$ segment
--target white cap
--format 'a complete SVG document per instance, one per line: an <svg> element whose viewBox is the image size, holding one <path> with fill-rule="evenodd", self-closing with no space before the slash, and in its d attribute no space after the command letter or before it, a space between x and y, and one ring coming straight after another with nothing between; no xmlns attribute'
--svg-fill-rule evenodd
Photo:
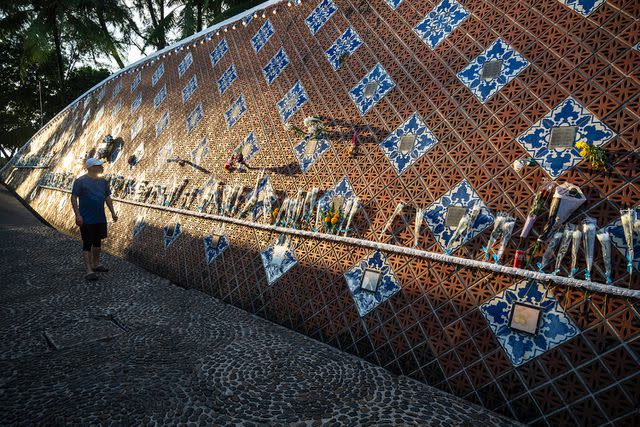
<svg viewBox="0 0 640 427"><path fill-rule="evenodd" d="M95 158L91 157L92 158L88 158L85 162L85 165L87 169L94 166L98 166L103 165L104 162Z"/></svg>

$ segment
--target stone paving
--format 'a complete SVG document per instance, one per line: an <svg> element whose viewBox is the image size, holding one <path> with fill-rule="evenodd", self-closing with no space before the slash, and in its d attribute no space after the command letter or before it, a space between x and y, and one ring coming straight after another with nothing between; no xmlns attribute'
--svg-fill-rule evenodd
<svg viewBox="0 0 640 427"><path fill-rule="evenodd" d="M194 425L333 425L514 426L515 422L413 380L397 376L361 360L221 302L198 291L186 290L120 259L106 255L105 262L112 270L93 283L84 282L79 260L79 243L42 224L16 216L31 215L2 188L0 192L0 335L0 425L33 424L56 425L73 424L162 425L184 423Z"/></svg>

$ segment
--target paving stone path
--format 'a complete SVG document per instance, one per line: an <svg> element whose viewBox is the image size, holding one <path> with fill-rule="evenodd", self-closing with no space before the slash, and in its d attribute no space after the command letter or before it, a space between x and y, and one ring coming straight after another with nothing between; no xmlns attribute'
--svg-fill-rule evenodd
<svg viewBox="0 0 640 427"><path fill-rule="evenodd" d="M4 188L0 188L0 401L0 425L32 424L49 425L75 424L158 425L177 424L270 426L346 425L510 426L518 424L436 389L393 374L316 341L225 304L198 291L182 289L119 258L104 257L111 270L95 283L84 282L79 262L79 243L33 220L30 215Z"/></svg>

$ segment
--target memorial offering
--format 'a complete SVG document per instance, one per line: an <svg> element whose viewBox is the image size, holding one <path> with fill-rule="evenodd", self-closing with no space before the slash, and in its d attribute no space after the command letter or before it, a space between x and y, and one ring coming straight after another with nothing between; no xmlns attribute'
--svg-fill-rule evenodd
<svg viewBox="0 0 640 427"><path fill-rule="evenodd" d="M594 252L596 235L597 222L594 218L586 216L582 223L583 243L583 248L585 259L586 264L585 273L585 280L591 280L591 268L592 270Z"/></svg>
<svg viewBox="0 0 640 427"><path fill-rule="evenodd" d="M611 259L611 239L609 234L607 231L599 230L596 236L601 245L602 257L605 270L605 277L607 284L612 284Z"/></svg>

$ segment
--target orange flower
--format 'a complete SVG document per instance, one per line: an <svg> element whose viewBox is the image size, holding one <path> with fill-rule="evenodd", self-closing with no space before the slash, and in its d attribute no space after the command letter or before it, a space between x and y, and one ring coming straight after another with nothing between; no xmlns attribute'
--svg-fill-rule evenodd
<svg viewBox="0 0 640 427"><path fill-rule="evenodd" d="M275 217L277 216L279 212L279 208L275 208L273 211L272 216Z"/></svg>
<svg viewBox="0 0 640 427"><path fill-rule="evenodd" d="M335 216L331 219L331 224L334 225L338 222L338 217L337 215Z"/></svg>

